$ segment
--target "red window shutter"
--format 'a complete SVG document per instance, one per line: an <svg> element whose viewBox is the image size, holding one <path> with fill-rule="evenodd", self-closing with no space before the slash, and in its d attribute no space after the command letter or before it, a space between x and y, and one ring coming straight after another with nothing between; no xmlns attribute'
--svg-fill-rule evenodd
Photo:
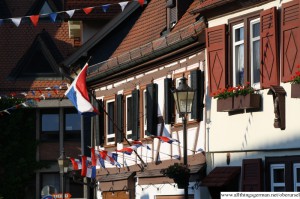
<svg viewBox="0 0 300 199"><path fill-rule="evenodd" d="M299 0L295 0L290 2L282 4L281 21L281 41L282 65L281 72L282 82L286 82L291 80L291 76L294 75L297 70L297 65L300 64L300 58L299 54L300 50L300 27L299 4Z"/></svg>
<svg viewBox="0 0 300 199"><path fill-rule="evenodd" d="M256 192L263 191L263 175L262 160L260 159L245 159L243 160L242 173L242 191L249 192L249 191Z"/></svg>
<svg viewBox="0 0 300 199"><path fill-rule="evenodd" d="M227 25L225 24L214 27L206 29L206 45L208 58L209 80L210 96L214 96L213 95L217 90L221 88L225 88L227 81L227 61L226 57L227 52L226 47L227 47L226 34Z"/></svg>
<svg viewBox="0 0 300 199"><path fill-rule="evenodd" d="M261 38L261 42L260 46L261 50L260 56L261 54L261 87L264 88L268 88L272 85L279 85L279 71L278 56L277 33L277 15L276 8L274 7L272 8L261 12L260 17L261 22L260 20L261 29L260 27L261 35L260 33Z"/></svg>

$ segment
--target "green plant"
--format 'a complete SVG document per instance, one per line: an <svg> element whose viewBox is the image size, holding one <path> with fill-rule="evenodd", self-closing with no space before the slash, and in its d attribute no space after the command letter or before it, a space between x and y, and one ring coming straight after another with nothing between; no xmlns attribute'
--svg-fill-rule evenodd
<svg viewBox="0 0 300 199"><path fill-rule="evenodd" d="M297 66L298 71L296 71L295 75L291 76L291 82L289 83L294 84L300 84L300 64L298 65Z"/></svg>
<svg viewBox="0 0 300 199"><path fill-rule="evenodd" d="M217 92L213 93L214 100L215 99L225 99L227 98L236 96L241 95L246 96L244 95L250 94L255 92L255 89L252 87L251 87L249 82L247 82L246 85L243 86L231 87L219 89Z"/></svg>
<svg viewBox="0 0 300 199"><path fill-rule="evenodd" d="M188 186L189 182L190 173L190 169L186 165L178 163L174 163L174 164L169 166L168 168L160 170L163 175L168 177L174 179L174 182L177 183L179 188L183 188L187 186Z"/></svg>

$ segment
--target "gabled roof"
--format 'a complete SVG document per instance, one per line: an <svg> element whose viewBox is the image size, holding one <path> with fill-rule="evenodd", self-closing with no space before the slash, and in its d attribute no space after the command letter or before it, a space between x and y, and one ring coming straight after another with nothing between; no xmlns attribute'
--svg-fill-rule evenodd
<svg viewBox="0 0 300 199"><path fill-rule="evenodd" d="M106 27L101 33L101 31L93 38L84 45L75 53L63 62L66 67L72 65L76 67L85 63L78 64L80 59L85 61L89 60L87 56L92 56L92 58L89 62L89 64L94 66L89 68L89 73L93 73L91 76L96 79L98 74L99 69L108 69L112 73L130 66L131 65L138 64L155 58L198 41L198 34L204 32L205 26L205 21L197 19L198 15L191 15L190 12L193 9L199 4L199 0L194 0L188 9L170 33L164 36L161 36L161 32L166 28L166 2L159 0L151 0L143 8L143 12L140 14L135 14L138 12L132 12L131 16L127 16L123 23L121 21L117 24L113 21L114 26L111 25L110 32L108 32ZM119 31L119 34L113 34L114 32ZM109 75L104 73L101 75Z"/></svg>
<svg viewBox="0 0 300 199"><path fill-rule="evenodd" d="M11 14L9 10L5 0L0 0L0 19L9 18L11 17Z"/></svg>
<svg viewBox="0 0 300 199"><path fill-rule="evenodd" d="M197 45L193 47L195 49L200 46L198 42L198 35L204 32L206 25L205 21L202 19L198 19L198 15L191 15L189 12L199 4L199 1L194 1L183 16L177 23L175 27L168 35L161 36L161 33L166 26L166 14L165 1L155 0L151 0L139 18L126 36L121 42L110 58L90 67L88 71L88 82L93 82L99 80L104 81L106 76L118 74L118 72L122 72L132 70L136 71L132 66L144 65L156 59L159 59L168 54L174 53L178 50L196 43ZM156 19L154 20L148 20L150 19Z"/></svg>
<svg viewBox="0 0 300 199"><path fill-rule="evenodd" d="M42 29L42 32L38 34L30 47L24 55L20 60L12 71L9 76L13 78L26 77L55 77L59 77L60 71L59 73L59 68L58 64L64 59L48 32Z"/></svg>

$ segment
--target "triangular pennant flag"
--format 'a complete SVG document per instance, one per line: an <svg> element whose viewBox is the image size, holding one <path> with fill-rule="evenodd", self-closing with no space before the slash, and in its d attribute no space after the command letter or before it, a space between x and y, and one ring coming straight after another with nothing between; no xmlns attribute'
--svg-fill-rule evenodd
<svg viewBox="0 0 300 199"><path fill-rule="evenodd" d="M33 15L29 17L31 18L30 19L34 26L37 26L38 20L39 22L39 15Z"/></svg>
<svg viewBox="0 0 300 199"><path fill-rule="evenodd" d="M151 149L148 145L143 144L142 142L138 140L136 140L132 141L132 144L137 145L138 145L142 146L148 149L148 150L152 150Z"/></svg>
<svg viewBox="0 0 300 199"><path fill-rule="evenodd" d="M106 13L109 8L110 4L105 4L107 5L102 5L102 9L104 13L105 12Z"/></svg>
<svg viewBox="0 0 300 199"><path fill-rule="evenodd" d="M2 19L0 19L0 27L2 25L4 20Z"/></svg>
<svg viewBox="0 0 300 199"><path fill-rule="evenodd" d="M87 167L86 177L93 179L97 178L96 177L96 166L92 166L94 165L89 164Z"/></svg>
<svg viewBox="0 0 300 199"><path fill-rule="evenodd" d="M180 143L179 140L172 138L164 136L155 136L153 137L157 138L162 142L166 142L170 144L174 143L172 142L176 142Z"/></svg>
<svg viewBox="0 0 300 199"><path fill-rule="evenodd" d="M97 164L97 158L95 153L95 149L93 148L91 148L91 154L92 166L96 166Z"/></svg>
<svg viewBox="0 0 300 199"><path fill-rule="evenodd" d="M85 7L87 8L83 8L83 10L85 13L86 14L90 14L94 8L95 7Z"/></svg>
<svg viewBox="0 0 300 199"><path fill-rule="evenodd" d="M57 13L52 13L49 15L52 22L55 22L56 21Z"/></svg>
<svg viewBox="0 0 300 199"><path fill-rule="evenodd" d="M144 4L144 0L138 0L139 4L143 7Z"/></svg>
<svg viewBox="0 0 300 199"><path fill-rule="evenodd" d="M20 25L22 18L20 17L18 18L11 18L12 22L18 27Z"/></svg>
<svg viewBox="0 0 300 199"><path fill-rule="evenodd" d="M81 158L82 158L82 162L81 160L82 164L81 176L85 177L86 176L87 168L87 157L83 155Z"/></svg>
<svg viewBox="0 0 300 199"><path fill-rule="evenodd" d="M75 10L76 9L72 10L69 10L65 12L69 15L70 18L72 18L73 14L74 16Z"/></svg>
<svg viewBox="0 0 300 199"><path fill-rule="evenodd" d="M123 13L124 9L128 3L128 1L123 1L125 2L120 2L119 4L121 7Z"/></svg>

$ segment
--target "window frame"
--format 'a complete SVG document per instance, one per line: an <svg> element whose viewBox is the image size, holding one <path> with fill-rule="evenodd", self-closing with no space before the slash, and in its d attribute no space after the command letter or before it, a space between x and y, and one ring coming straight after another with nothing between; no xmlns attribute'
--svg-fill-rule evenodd
<svg viewBox="0 0 300 199"><path fill-rule="evenodd" d="M295 187L294 182L295 182L294 178L295 176L293 172L294 172L294 167L295 163L300 169L300 155L296 155L298 156L286 156L270 157L266 157L265 160L265 177L266 187L266 191L271 191L272 188L271 183L271 165L284 165L285 169L285 190L286 192L290 192L294 191Z"/></svg>
<svg viewBox="0 0 300 199"><path fill-rule="evenodd" d="M114 108L113 112L114 114L111 122L115 123L116 113L116 100L114 95L109 97L108 97L104 99L105 111L106 109L107 114L105 114L104 121L105 119L104 125L105 123L105 135L105 139L104 141L105 145L115 145L116 143L116 136L115 127L113 124L113 130L115 132L109 135L108 133L109 123L108 125L109 119L110 121L108 114L109 116L108 103L114 103ZM109 141L107 140L111 138L114 138L114 141Z"/></svg>
<svg viewBox="0 0 300 199"><path fill-rule="evenodd" d="M146 134L147 128L147 105L146 90L146 85L142 90L141 88L142 98L141 100L142 104L141 103L142 110L141 108L142 112L142 125L141 125L143 129L142 130L143 134L142 132L142 136L143 138L150 137Z"/></svg>
<svg viewBox="0 0 300 199"><path fill-rule="evenodd" d="M131 107L130 108L131 110L132 111L132 96L131 92L132 91L128 92L125 94L124 95L125 100L124 102L125 108L124 112L125 116L124 118L125 122L124 123L125 127L124 127L126 139L131 141L132 140L132 128L131 126L131 130L126 129L128 128L128 104L127 102L128 98L131 98L131 105L130 105ZM130 135L131 137L127 137ZM132 112L131 112L131 113L132 116ZM132 118L131 119L132 121Z"/></svg>
<svg viewBox="0 0 300 199"><path fill-rule="evenodd" d="M249 21L250 27L250 38L249 36L250 44L250 64L251 74L250 72L251 78L250 77L251 86L254 88L259 89L260 87L260 81L256 83L254 81L254 74L255 72L253 71L255 66L254 65L254 57L252 52L254 48L253 43L259 40L259 50L258 54L260 54L260 45L261 39L260 34L256 37L252 37L253 33L253 25L259 23L259 27L260 25L260 18L254 18L256 19L252 19ZM259 75L259 81L260 79L260 73ZM259 64L259 69L260 67L260 61Z"/></svg>
<svg viewBox="0 0 300 199"><path fill-rule="evenodd" d="M294 182L293 180L294 184L294 190L295 192L299 192L297 189L298 186L300 189L300 182L297 182L297 168L300 168L300 163L294 163L293 166L293 178Z"/></svg>
<svg viewBox="0 0 300 199"><path fill-rule="evenodd" d="M253 86L252 81L252 62L251 55L252 55L251 51L252 51L250 39L250 30L251 22L256 20L260 22L260 14L261 10L257 11L249 14L230 19L228 21L229 32L228 37L229 37L228 42L229 40L228 50L229 54L228 65L233 67L228 67L228 83L232 86L237 86L235 81L234 72L235 72L234 67L234 59L234 55L235 51L233 47L234 33L234 27L243 24L244 30L244 72L243 76L244 80L243 84L246 85L249 81L252 87ZM256 87L259 85L255 85Z"/></svg>
<svg viewBox="0 0 300 199"><path fill-rule="evenodd" d="M52 141L58 141L60 138L60 119L61 121L60 109L58 108L41 108L40 111L40 116L39 114L40 120L40 130L39 128L40 136L40 141L47 141L45 142ZM57 115L58 117L58 129L53 131L43 131L43 115ZM48 119L47 121L49 121Z"/></svg>
<svg viewBox="0 0 300 199"><path fill-rule="evenodd" d="M64 141L73 140L81 140L81 117L77 110L74 108L64 108L63 114L64 120L63 130L64 134ZM80 128L76 130L66 130L66 124L67 114L78 114L80 119L79 120Z"/></svg>
<svg viewBox="0 0 300 199"><path fill-rule="evenodd" d="M284 187L284 191L286 191L286 185L285 181L286 177L285 172L285 164L271 164L270 166L271 176L270 181L271 179L271 190L272 192L276 191L273 189L276 187ZM284 175L284 181L283 183L279 183L278 181L278 183L274 182L274 170L276 169L283 169Z"/></svg>

